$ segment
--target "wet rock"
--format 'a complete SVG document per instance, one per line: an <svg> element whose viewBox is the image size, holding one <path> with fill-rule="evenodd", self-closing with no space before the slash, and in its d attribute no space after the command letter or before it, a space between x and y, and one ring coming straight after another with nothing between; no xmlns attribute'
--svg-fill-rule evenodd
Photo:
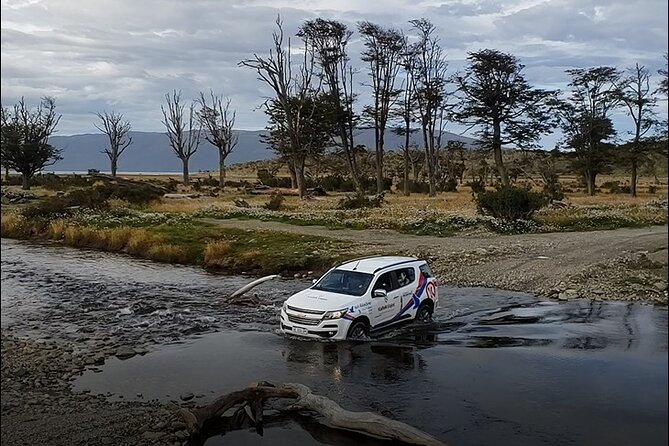
<svg viewBox="0 0 669 446"><path fill-rule="evenodd" d="M188 401L194 398L194 394L190 392L188 392L180 395L180 399L183 401Z"/></svg>
<svg viewBox="0 0 669 446"><path fill-rule="evenodd" d="M115 355L118 359L125 360L123 359L128 359L136 355L137 353L134 349L126 346L122 347L121 347L116 350Z"/></svg>
<svg viewBox="0 0 669 446"><path fill-rule="evenodd" d="M661 292L663 291L667 291L668 286L667 282L662 281L658 281L653 284L653 286L656 290Z"/></svg>

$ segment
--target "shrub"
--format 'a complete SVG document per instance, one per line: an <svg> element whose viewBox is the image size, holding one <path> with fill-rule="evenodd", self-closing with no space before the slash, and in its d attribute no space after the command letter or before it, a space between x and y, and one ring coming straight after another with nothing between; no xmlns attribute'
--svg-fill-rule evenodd
<svg viewBox="0 0 669 446"><path fill-rule="evenodd" d="M534 213L546 204L546 200L541 194L521 188L510 186L506 186L494 191L487 191L476 194L475 199L478 211L506 221L521 220L529 220Z"/></svg>
<svg viewBox="0 0 669 446"><path fill-rule="evenodd" d="M475 195L482 193L486 191L484 182L480 180L474 180L476 181L471 181L466 183L466 185L470 187L472 191L472 194Z"/></svg>
<svg viewBox="0 0 669 446"><path fill-rule="evenodd" d="M384 193L372 197L368 197L364 195L360 194L353 196L347 196L339 200L338 209L350 210L354 209L369 208L376 208L381 207L384 200Z"/></svg>
<svg viewBox="0 0 669 446"><path fill-rule="evenodd" d="M283 195L279 192L275 192L271 194L270 199L264 206L264 208L269 210L276 211L281 210L283 203L285 199Z"/></svg>
<svg viewBox="0 0 669 446"><path fill-rule="evenodd" d="M457 180L452 177L448 177L450 178L442 179L438 185L438 189L443 192L457 192Z"/></svg>

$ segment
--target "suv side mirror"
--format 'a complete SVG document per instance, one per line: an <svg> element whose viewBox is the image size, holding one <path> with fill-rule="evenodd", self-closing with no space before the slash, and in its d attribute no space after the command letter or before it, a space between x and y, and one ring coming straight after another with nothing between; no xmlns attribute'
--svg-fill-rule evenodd
<svg viewBox="0 0 669 446"><path fill-rule="evenodd" d="M387 295L387 291L384 289L375 289L373 293L373 297L386 297Z"/></svg>

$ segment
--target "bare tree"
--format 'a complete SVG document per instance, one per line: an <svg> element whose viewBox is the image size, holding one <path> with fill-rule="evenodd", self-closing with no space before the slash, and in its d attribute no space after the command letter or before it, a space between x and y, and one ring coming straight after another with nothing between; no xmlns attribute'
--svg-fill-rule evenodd
<svg viewBox="0 0 669 446"><path fill-rule="evenodd" d="M319 18L304 22L297 35L309 42L307 49L316 61L321 70L321 76L333 102L334 114L337 125L337 136L348 165L352 180L357 192L362 193L359 168L355 152L356 148L352 137L358 120L353 110L353 104L355 97L353 90L353 79L354 69L350 66L347 51L347 46L352 34L343 23L333 20L326 20Z"/></svg>
<svg viewBox="0 0 669 446"><path fill-rule="evenodd" d="M305 46L303 63L298 67L297 74L293 74L289 38L286 47L284 47L284 34L280 17L276 20L277 30L273 34L273 47L266 58L254 54L253 58L242 61L240 65L254 69L260 80L268 85L274 91L274 98L269 98L265 103L265 109L269 116L275 115L280 118L275 121L285 143L285 152L289 157L294 169L299 193L302 198L306 196L307 191L304 173L306 157L310 148L310 141L304 139L305 132L302 126L309 122L315 111L314 95L319 91L320 86L312 84L314 68L313 52L309 50L312 44L308 36L301 36Z"/></svg>
<svg viewBox="0 0 669 446"><path fill-rule="evenodd" d="M0 162L7 169L12 169L22 174L22 188L28 191L33 176L47 166L52 164L61 159L61 151L49 144L48 140L53 133L61 117L55 110L55 99L51 97L43 97L37 109L32 109L27 106L23 97L11 110L1 106L0 125Z"/></svg>
<svg viewBox="0 0 669 446"><path fill-rule="evenodd" d="M225 186L225 182L226 170L225 161L227 157L234 149L238 142L239 134L233 130L236 116L236 111L230 109L231 100L221 95L215 95L210 89L209 102L204 93L200 92L199 102L201 107L198 113L201 124L205 131L204 138L218 150L219 158L219 187L223 190Z"/></svg>
<svg viewBox="0 0 669 446"><path fill-rule="evenodd" d="M641 159L653 146L642 141L645 135L658 124L658 119L653 110L657 101L650 86L650 75L648 69L638 64L628 69L628 75L620 86L621 100L634 124L633 137L625 154L629 161L631 169L630 192L632 196L637 197L637 178L638 166Z"/></svg>
<svg viewBox="0 0 669 446"><path fill-rule="evenodd" d="M658 74L661 76L660 83L658 90L660 92L667 96L669 95L669 72L667 69L667 63L669 59L668 53L665 52L664 56L665 62L665 69L658 69Z"/></svg>
<svg viewBox="0 0 669 446"><path fill-rule="evenodd" d="M197 151L201 140L201 125L198 120L194 102L190 103L188 116L185 116L185 105L181 101L181 92L174 91L170 94L165 94L167 109L161 104L161 109L164 119L162 121L166 128L170 146L178 158L182 161L183 167L183 185L189 185L189 160L193 154Z"/></svg>
<svg viewBox="0 0 669 446"><path fill-rule="evenodd" d="M408 39L404 37L402 54L401 59L401 65L404 72L402 95L399 105L399 109L397 113L402 118L403 126L395 128L395 132L399 135L404 136L403 155L404 164L403 185L403 192L406 197L410 195L409 181L410 147L411 134L416 130L411 128L414 110L415 90L415 84L414 77L416 58L415 47L408 44Z"/></svg>
<svg viewBox="0 0 669 446"><path fill-rule="evenodd" d="M109 147L101 151L109 157L111 165L111 173L112 177L116 177L118 160L122 153L129 147L132 142L132 138L128 134L131 129L131 125L129 121L123 121L123 114L104 111L101 113L97 111L96 115L100 120L100 124L94 123L95 127L108 137Z"/></svg>
<svg viewBox="0 0 669 446"><path fill-rule="evenodd" d="M391 110L401 91L395 88L395 82L401 65L405 39L401 32L393 29L385 29L373 23L365 21L358 23L358 29L366 48L362 55L362 60L368 63L372 89L373 104L365 108L363 113L369 117L373 123L375 130L375 145L376 163L377 193L382 193L384 188L383 167L385 133Z"/></svg>
<svg viewBox="0 0 669 446"><path fill-rule="evenodd" d="M415 45L415 59L413 80L415 91L415 98L423 135L423 140L425 147L430 196L436 196L436 171L438 160L438 138L441 132L438 123L443 114L441 113L445 100L446 73L447 65L442 49L439 43L439 39L435 34L435 27L428 19L419 19L410 21L414 30L418 33L419 40Z"/></svg>

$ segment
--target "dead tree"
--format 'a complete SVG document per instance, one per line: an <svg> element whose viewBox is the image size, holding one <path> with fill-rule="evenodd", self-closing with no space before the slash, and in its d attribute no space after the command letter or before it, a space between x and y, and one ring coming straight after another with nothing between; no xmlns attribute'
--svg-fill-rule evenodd
<svg viewBox="0 0 669 446"><path fill-rule="evenodd" d="M371 82L373 101L373 105L365 107L363 114L367 116L374 125L375 133L375 142L377 190L378 194L382 193L384 188L383 168L385 133L391 110L401 91L395 88L395 82L401 65L405 39L400 31L393 29L386 29L370 22L364 21L358 23L358 29L366 49L362 54L362 60L368 63Z"/></svg>
<svg viewBox="0 0 669 446"><path fill-rule="evenodd" d="M226 158L234 149L238 142L239 134L233 130L236 116L236 112L230 109L231 100L222 96L216 95L210 90L210 103L201 91L199 101L200 105L199 116L200 122L205 131L204 138L218 150L219 158L219 186L223 191L225 184L226 169L225 162Z"/></svg>
<svg viewBox="0 0 669 446"><path fill-rule="evenodd" d="M166 128L170 146L178 158L182 161L183 167L183 185L189 185L189 159L197 150L200 144L201 126L197 119L197 115L195 111L195 102L190 103L188 116L185 116L185 105L181 101L181 92L174 90L171 96L169 93L165 95L167 105L167 109L161 104L161 109L164 119L162 121Z"/></svg>
<svg viewBox="0 0 669 446"><path fill-rule="evenodd" d="M316 413L321 416L326 424L331 428L344 430L382 440L399 442L410 445L437 446L447 446L445 443L428 434L402 422L390 419L372 412L354 412L344 409L337 403L321 395L313 394L310 388L301 384L287 383L276 387L269 383L262 382L244 389L219 397L209 405L192 410L180 409L179 414L186 423L188 430L192 437L197 437L203 430L206 424L221 418L226 413L236 408L234 418L241 418L249 419L259 432L262 432L264 401L271 398L295 399L296 401L282 410L292 412Z"/></svg>
<svg viewBox="0 0 669 446"><path fill-rule="evenodd" d="M240 65L254 69L258 75L258 79L267 84L274 92L274 98L269 98L265 103L266 111L270 118L275 117L275 124L280 133L279 137L284 143L281 152L288 156L295 172L298 191L301 198L307 197L306 179L304 174L306 158L311 149L311 141L305 135L305 126L309 126L315 111L316 102L312 99L318 94L321 85L312 82L314 75L314 62L312 53L307 49L312 45L307 38L303 37L305 48L303 62L299 66L295 75L293 71L290 47L290 38L285 47L284 34L280 17L276 20L277 30L273 34L273 47L269 52L268 56L264 57L254 54L253 58L242 61Z"/></svg>
<svg viewBox="0 0 669 446"><path fill-rule="evenodd" d="M131 129L131 125L129 121L123 121L123 114L104 111L101 113L97 112L96 115L100 120L100 124L95 123L94 126L108 137L109 146L102 151L109 157L111 165L111 173L112 177L116 177L117 168L118 164L118 160L122 153L129 147L132 142L132 138L128 134Z"/></svg>
<svg viewBox="0 0 669 446"><path fill-rule="evenodd" d="M446 94L445 88L446 84L446 73L447 65L439 39L435 34L436 27L426 19L419 19L410 21L414 30L418 33L419 40L415 45L415 59L413 80L415 84L415 98L421 125L426 154L426 159L429 187L429 196L436 196L436 178L438 159L438 138L440 134L440 120L443 116L442 112Z"/></svg>

